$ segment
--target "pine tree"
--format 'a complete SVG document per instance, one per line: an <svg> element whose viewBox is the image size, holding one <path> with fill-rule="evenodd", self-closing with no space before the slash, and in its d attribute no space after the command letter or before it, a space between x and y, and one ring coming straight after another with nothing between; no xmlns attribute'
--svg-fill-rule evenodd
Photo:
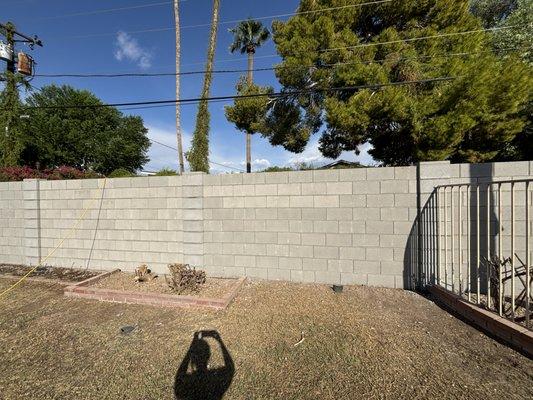
<svg viewBox="0 0 533 400"><path fill-rule="evenodd" d="M273 23L274 40L283 62L275 72L285 92L314 90L308 94L288 95L268 112L269 132L265 132L273 144L280 144L292 151L302 151L312 134L321 133L320 150L327 157L336 158L343 151L356 151L364 142L372 145L371 156L387 165L405 165L421 160L450 160L480 162L497 158L500 150L522 130L525 121L518 115L532 87L531 74L515 56L504 58L491 52L491 35L480 31L480 21L470 13L467 1L455 0L433 2L404 0L356 7L366 0L300 0L299 14L287 21ZM331 89L376 84L378 88L331 90ZM348 5L355 6L317 13L311 11ZM450 78L446 81L421 83L417 82L440 77ZM419 38L443 34L448 36L423 39Z"/></svg>
<svg viewBox="0 0 533 400"><path fill-rule="evenodd" d="M196 119L196 126L193 136L191 148L186 156L192 171L198 171L209 172L209 140L210 118L207 100L200 100L199 107ZM202 94L202 99L209 97L216 44L217 33L218 29L219 10L220 0L214 0L213 6L212 21L208 50L206 69Z"/></svg>

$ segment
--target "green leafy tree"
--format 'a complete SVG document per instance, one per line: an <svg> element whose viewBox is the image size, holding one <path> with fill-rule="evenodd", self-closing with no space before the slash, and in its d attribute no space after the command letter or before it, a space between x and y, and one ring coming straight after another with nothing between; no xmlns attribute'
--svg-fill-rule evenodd
<svg viewBox="0 0 533 400"><path fill-rule="evenodd" d="M273 93L273 89L269 87L262 87L249 82L246 78L242 77L237 84L237 94L240 96L251 96L246 98L235 98L234 105L225 107L226 118L236 126L240 130L244 132L248 137L257 132L263 129L265 123L264 118L267 112L270 102L267 95ZM251 167L250 140L247 139L246 153L247 173L251 172Z"/></svg>
<svg viewBox="0 0 533 400"><path fill-rule="evenodd" d="M21 127L22 123L21 119L23 115L22 106L19 94L18 85L24 84L20 77L10 72L6 72L3 76L3 80L5 80L5 86L0 95L0 167L17 166L20 162L20 156L22 149Z"/></svg>
<svg viewBox="0 0 533 400"><path fill-rule="evenodd" d="M421 160L438 160L447 159L476 162L492 160L523 128L525 122L518 114L531 88L531 77L517 57L499 58L490 52L490 36L483 32L460 34L465 31L480 30L480 21L470 13L467 2L458 0L432 2L407 0L360 7L350 7L317 13L308 12L330 7L362 4L365 0L302 0L298 9L301 13L286 22L274 22L274 42L283 61L275 72L287 96L271 108L266 119L270 130L265 133L273 144L281 144L290 151L303 151L311 135L321 131L320 150L326 157L337 158L342 151L358 151L359 146L368 142L374 148L369 152L375 159L387 165L405 165ZM423 82L430 78L450 77L446 81ZM449 36L425 39L418 38L442 34Z"/></svg>
<svg viewBox="0 0 533 400"><path fill-rule="evenodd" d="M249 18L248 20L242 21L235 27L229 30L234 35L234 39L230 47L230 52L233 53L239 50L241 54L248 54L248 67L247 82L250 86L250 90L254 90L251 86L253 83L253 74L254 56L257 48L263 45L270 37L270 33L267 28L264 27L261 22ZM247 172L251 173L251 136L254 132L246 129L246 158Z"/></svg>
<svg viewBox="0 0 533 400"><path fill-rule="evenodd" d="M220 0L214 0L213 4L212 21L208 49L207 61L202 94L196 119L195 131L194 131L190 150L186 155L192 171L198 171L209 172L209 141L210 115L208 107L208 101L204 100L209 96L212 79L212 73L216 46L216 42L218 27Z"/></svg>
<svg viewBox="0 0 533 400"><path fill-rule="evenodd" d="M508 0L504 1L488 0L474 0L471 4L471 11L482 20L484 26L488 28L512 26L512 29L503 29L494 31L492 35L494 49L500 56L518 55L528 66L528 73L531 77L533 64L533 56L531 44L533 43L533 0ZM530 94L529 100L524 105L519 114L526 123L522 130L517 134L513 140L505 145L502 152L498 155L498 159L507 160L533 160L533 101Z"/></svg>
<svg viewBox="0 0 533 400"><path fill-rule="evenodd" d="M136 116L125 116L114 107L97 107L103 104L98 98L88 91L75 89L71 86L44 86L40 91L32 94L27 100L29 118L24 120L23 133L23 149L21 157L24 164L35 166L38 162L41 168L52 168L65 165L106 174L118 169L124 169L131 172L141 168L148 161L147 154L150 144L142 119ZM64 108L53 108L79 104L86 107Z"/></svg>

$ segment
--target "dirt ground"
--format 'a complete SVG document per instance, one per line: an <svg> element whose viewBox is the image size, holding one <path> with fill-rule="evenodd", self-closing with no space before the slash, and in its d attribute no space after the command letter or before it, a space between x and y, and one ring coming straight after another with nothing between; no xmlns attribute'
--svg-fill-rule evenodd
<svg viewBox="0 0 533 400"><path fill-rule="evenodd" d="M136 399L221 398L225 391L224 399L522 399L533 398L533 361L497 342L450 315L425 298L405 291L347 286L342 294L335 294L327 286L261 282L246 284L228 310L219 312L177 309L107 303L65 298L57 287L33 283L24 285L1 300L0 315L0 342L3 346L0 361L0 399ZM123 325L132 325L136 329L128 335L119 333ZM10 283L0 279L0 291ZM190 370L189 364L197 365L196 373ZM205 394L212 388L211 397Z"/></svg>
<svg viewBox="0 0 533 400"><path fill-rule="evenodd" d="M119 290L160 293L169 294L175 294L166 283L164 275L160 275L150 281L138 282L134 280L135 275L130 273L121 272L115 273L104 279L96 283L91 287ZM188 290L181 293L181 295L210 298L219 298L229 293L231 289L236 283L237 279L227 279L207 278L205 283L199 286L198 291L192 291Z"/></svg>
<svg viewBox="0 0 533 400"><path fill-rule="evenodd" d="M81 269L56 267L40 266L28 276L32 278L40 277L38 278L57 279L62 281L79 282L97 275L98 272ZM16 276L23 276L33 268L31 267L23 265L4 264L0 264L0 274L6 274Z"/></svg>

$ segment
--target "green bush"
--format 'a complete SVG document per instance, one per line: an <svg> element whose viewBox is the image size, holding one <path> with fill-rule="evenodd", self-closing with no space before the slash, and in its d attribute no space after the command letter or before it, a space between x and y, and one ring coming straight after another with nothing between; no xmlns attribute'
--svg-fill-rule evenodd
<svg viewBox="0 0 533 400"><path fill-rule="evenodd" d="M173 176L178 175L177 171L169 168L162 168L162 169L155 173L154 176Z"/></svg>
<svg viewBox="0 0 533 400"><path fill-rule="evenodd" d="M123 168L120 168L116 169L108 175L108 178L119 178L132 177L136 176L136 175L129 171Z"/></svg>

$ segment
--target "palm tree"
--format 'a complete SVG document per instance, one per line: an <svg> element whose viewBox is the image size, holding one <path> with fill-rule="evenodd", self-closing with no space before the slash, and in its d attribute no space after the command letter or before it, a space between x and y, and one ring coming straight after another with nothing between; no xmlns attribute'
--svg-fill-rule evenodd
<svg viewBox="0 0 533 400"><path fill-rule="evenodd" d="M247 79L250 86L253 82L253 70L254 56L256 49L266 42L270 38L270 33L266 27L265 28L261 22L251 19L244 21L242 21L234 28L229 31L234 34L234 40L230 47L230 52L233 53L239 50L241 54L248 54L248 74ZM247 172L251 173L251 133L247 132L246 135L246 156Z"/></svg>
<svg viewBox="0 0 533 400"><path fill-rule="evenodd" d="M209 172L209 162L208 158L209 152L209 132L210 116L208 108L208 101L204 99L209 97L210 88L212 80L212 75L218 27L220 0L214 0L212 18L212 24L210 34L206 68L202 93L196 120L196 125L192 141L191 149L186 156L192 171L198 171Z"/></svg>
<svg viewBox="0 0 533 400"><path fill-rule="evenodd" d="M179 0L174 0L175 33L176 39L176 99L179 100L180 96L180 55L181 51L180 46L180 29L179 6ZM183 155L182 138L180 116L180 104L176 102L176 125L177 143L178 149L179 169L181 174L185 173L184 172L184 162Z"/></svg>

